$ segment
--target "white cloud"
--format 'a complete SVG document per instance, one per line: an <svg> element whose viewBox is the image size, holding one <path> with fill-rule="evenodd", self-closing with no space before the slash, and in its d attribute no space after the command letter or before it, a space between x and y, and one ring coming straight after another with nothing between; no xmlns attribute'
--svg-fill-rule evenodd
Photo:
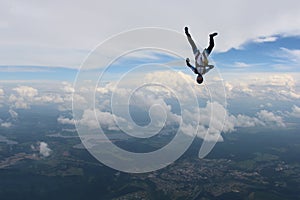
<svg viewBox="0 0 300 200"><path fill-rule="evenodd" d="M50 155L52 151L48 146L49 145L45 142L40 142L39 145L39 152L43 157L47 157L50 156Z"/></svg>
<svg viewBox="0 0 300 200"><path fill-rule="evenodd" d="M11 94L9 97L9 101L12 105L13 107L18 108L26 109L30 108L30 104L38 94L38 90L32 87L26 86L21 86L11 89L17 93L15 94Z"/></svg>
<svg viewBox="0 0 300 200"><path fill-rule="evenodd" d="M12 125L12 123L10 122L5 122L1 123L1 126L6 128L10 128Z"/></svg>
<svg viewBox="0 0 300 200"><path fill-rule="evenodd" d="M239 69L247 68L251 67L255 67L260 66L265 64L263 63L252 63L238 62L233 62L235 63L231 66L236 68Z"/></svg>
<svg viewBox="0 0 300 200"><path fill-rule="evenodd" d="M27 109L31 107L29 105L24 98L15 96L16 95L12 94L9 97L9 101L12 105L14 107L18 109Z"/></svg>
<svg viewBox="0 0 300 200"><path fill-rule="evenodd" d="M250 73L246 74L244 73L240 73L234 75L229 78L225 78L226 82L225 81L226 94L227 98L233 99L245 96L254 98L259 99L269 99L285 101L290 101L300 99L300 93L297 89L300 83L296 81L299 77L299 74L295 73L294 74L284 73L264 73L260 74L256 73Z"/></svg>
<svg viewBox="0 0 300 200"><path fill-rule="evenodd" d="M292 110L290 113L288 113L290 116L300 118L300 107L299 107L295 105L293 105Z"/></svg>
<svg viewBox="0 0 300 200"><path fill-rule="evenodd" d="M99 110L96 110L94 113L94 110L88 109L86 111L85 109L81 119L77 121L78 124L82 126L84 126L90 129L98 129L99 127L99 126L104 129L111 130L119 130L119 129L115 121L115 119L119 120L120 121L126 121L120 117L114 115L108 112L103 112ZM98 122L95 118L95 114L97 116Z"/></svg>
<svg viewBox="0 0 300 200"><path fill-rule="evenodd" d="M62 82L63 87L63 91L67 93L73 93L74 91L74 87L72 86L73 85L68 82L64 82L66 81Z"/></svg>
<svg viewBox="0 0 300 200"><path fill-rule="evenodd" d="M66 118L62 116L59 116L57 120L59 123L64 124L74 125L75 123L73 119Z"/></svg>
<svg viewBox="0 0 300 200"><path fill-rule="evenodd" d="M1 87L0 90L0 107L4 106L2 104L4 103L5 97L5 93L3 89Z"/></svg>
<svg viewBox="0 0 300 200"><path fill-rule="evenodd" d="M283 60L291 61L297 64L299 64L300 62L300 49L288 49L283 47L279 49L282 51L280 52L279 52L277 56L280 58L285 59Z"/></svg>
<svg viewBox="0 0 300 200"><path fill-rule="evenodd" d="M228 117L228 113L224 106L217 102L207 102L206 107L202 108L200 108L200 124L202 127L198 133L198 137L213 141L222 141L221 131L222 133L230 132L234 130L234 124L230 121L225 119L229 118ZM206 137L206 129L208 134Z"/></svg>
<svg viewBox="0 0 300 200"><path fill-rule="evenodd" d="M280 127L284 127L286 126L284 122L283 123L283 118L280 116L276 115L273 113L266 110L261 110L261 111L257 113L258 118L263 125L266 126L270 125L270 126L274 125Z"/></svg>
<svg viewBox="0 0 300 200"><path fill-rule="evenodd" d="M154 120L160 120L161 115L165 114L170 122L177 123L180 117L171 112L170 105L166 104L166 99L174 99L178 98L182 100L182 103L189 106L184 112L186 119L189 123L182 124L182 127L186 134L191 134L194 127L199 124L193 124L198 117L195 111L198 108L196 103L191 104L190 101L194 94L188 88L195 88L196 96L208 102L204 107L200 107L201 119L198 137L221 141L223 137L219 137L221 132L227 133L233 131L238 127L286 127L282 116L266 110L261 110L251 117L243 114L233 115L225 108L226 102L221 102L214 101L210 102L209 95L206 94L205 87L200 87L196 84L192 76L180 72L166 71L160 71L158 72L152 72L142 77L143 81L160 84L166 88L154 86L146 87L135 92L132 96L134 105L144 109L145 111L149 111L150 105L157 104L161 106L160 112L155 112L151 113ZM289 100L293 93L297 94L296 90L297 82L294 75L286 74L276 74L270 73L268 74L239 74L235 76L235 80L229 79L225 83L225 87L231 98L238 98L247 95L252 98L274 98L282 100ZM130 88L134 86L135 81L131 80L116 87L112 82L101 87L96 88L100 99L96 104L100 110L101 115L99 118L108 119L105 124L114 127L113 117L120 117L124 120L128 118L121 116L122 112L114 115L109 112L111 101L110 96L112 92L116 96L118 105L122 105L127 102L126 96L132 92ZM98 123L94 119L95 113L89 109L84 111L84 116L81 123L94 128L98 128ZM213 83L220 80L213 77L209 77L206 84L210 87L210 94L216 93L217 95L223 91L223 88L218 87ZM173 88L176 94L168 91L167 87ZM271 103L265 103L267 107L273 107ZM224 118L227 119L224 124L222 123ZM214 119L210 120L213 113ZM246 75L241 79L240 77Z"/></svg>
<svg viewBox="0 0 300 200"><path fill-rule="evenodd" d="M159 105L161 110L157 109L153 109L151 114L154 121L160 122L163 108L168 119L167 123L177 123L181 118L171 111L171 107L165 102L173 98L180 97L188 106L188 119L191 123L184 124L183 128L188 135L191 129L197 125L192 123L197 117L193 111L198 105L195 103L191 104L190 101L194 94L189 89L194 88L197 97L207 102L204 107L200 107L201 114L201 122L198 136L203 138L208 130L210 140L220 140L223 138L218 137L221 131L228 132L235 130L236 127L243 127L262 126L269 127L273 126L284 127L285 125L282 117L265 110L260 111L252 117L241 114L234 116L229 113L224 107L225 103L209 102L209 96L205 86L210 86L211 93L221 93L223 88L218 88L213 83L221 80L209 75L206 79L206 85L200 85L195 84L194 76L175 71L161 71L149 73L141 78L145 82L159 83L163 86L174 88L175 94L161 87L152 86L139 90L135 93L135 105L147 111L155 104ZM238 98L244 95L254 98L274 98L278 100L297 100L299 94L297 91L298 84L297 79L298 75L290 74L277 74L267 73L265 74L239 74L232 76L235 78L226 78L225 86L227 94L230 98ZM96 88L100 101L96 101L97 109L96 113L90 108L83 109L83 117L77 122L92 129L98 129L98 122L94 119L95 113L98 117L101 127L111 130L120 130L115 122L115 118L126 123L124 116L117 114L112 114L110 109L111 101L110 94L114 93L120 97L116 100L120 103L125 103L125 96L131 92L131 87L136 84L131 80L115 88L113 82L108 83L103 86ZM10 111L11 116L15 115L15 108L29 108L31 104L39 104L47 102L53 102L71 111L71 93L74 91L70 83L59 83L56 88L59 88L43 94L44 89L36 86L33 87L25 86L14 87L11 94L8 99L15 107L11 107ZM75 94L75 96L82 105L86 104L90 105L86 96ZM58 122L64 124L72 124L74 120L59 116ZM94 88L84 87L82 94L86 92L93 91ZM210 117L213 112L215 118L210 124ZM228 119L223 126L222 121L224 117ZM28 93L23 91L29 91Z"/></svg>
<svg viewBox="0 0 300 200"><path fill-rule="evenodd" d="M242 62L235 62L234 65L234 67L245 68L249 67L252 65Z"/></svg>
<svg viewBox="0 0 300 200"><path fill-rule="evenodd" d="M232 122L233 123L235 127L253 127L261 123L259 121L257 118L253 117L245 116L247 115L238 114L236 117L232 115L230 116L228 120Z"/></svg>
<svg viewBox="0 0 300 200"><path fill-rule="evenodd" d="M17 92L20 96L30 98L32 98L38 95L38 93L37 89L33 88L34 87L24 86L20 86L12 89Z"/></svg>
<svg viewBox="0 0 300 200"><path fill-rule="evenodd" d="M271 36L267 37L259 37L255 39L254 38L254 42L258 43L271 42L275 42L278 38L274 36Z"/></svg>
<svg viewBox="0 0 300 200"><path fill-rule="evenodd" d="M74 90L70 83L64 82L58 83L54 82L53 83L49 83L45 85L37 83L35 87L29 86L21 86L15 87L11 90L12 92L8 94L8 98L3 100L5 103L9 103L10 108L23 109L29 109L33 105L40 105L52 103L53 104L59 104L59 106L65 110L71 110L72 94ZM74 99L83 102L85 101L84 97L76 95L74 95ZM53 87L49 88L49 84L53 84ZM1 101L1 95L0 98Z"/></svg>
<svg viewBox="0 0 300 200"><path fill-rule="evenodd" d="M9 112L11 116L13 119L17 119L18 117L18 113L11 109L9 109Z"/></svg>

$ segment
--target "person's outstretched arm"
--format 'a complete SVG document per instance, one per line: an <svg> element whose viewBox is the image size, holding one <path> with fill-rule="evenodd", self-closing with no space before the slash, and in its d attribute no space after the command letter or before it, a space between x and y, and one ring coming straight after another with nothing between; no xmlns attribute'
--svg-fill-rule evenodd
<svg viewBox="0 0 300 200"><path fill-rule="evenodd" d="M214 68L214 65L207 65L208 70L210 70Z"/></svg>
<svg viewBox="0 0 300 200"><path fill-rule="evenodd" d="M188 66L196 75L197 73L197 71L195 67L190 64L190 61L188 57L186 60L187 67Z"/></svg>
<svg viewBox="0 0 300 200"><path fill-rule="evenodd" d="M215 67L212 65L208 65L206 66L205 67L203 74L207 73L209 71Z"/></svg>

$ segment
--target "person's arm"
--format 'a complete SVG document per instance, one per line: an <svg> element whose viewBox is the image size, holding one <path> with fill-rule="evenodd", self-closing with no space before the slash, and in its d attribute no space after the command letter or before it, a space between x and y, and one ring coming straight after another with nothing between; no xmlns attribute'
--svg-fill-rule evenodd
<svg viewBox="0 0 300 200"><path fill-rule="evenodd" d="M207 65L209 71L210 70L214 68L214 65Z"/></svg>
<svg viewBox="0 0 300 200"><path fill-rule="evenodd" d="M205 72L203 73L206 73L215 67L212 65L208 65L206 66L205 67Z"/></svg>
<svg viewBox="0 0 300 200"><path fill-rule="evenodd" d="M188 57L186 60L187 67L188 66L196 75L197 73L197 71L195 67L190 64L190 61Z"/></svg>

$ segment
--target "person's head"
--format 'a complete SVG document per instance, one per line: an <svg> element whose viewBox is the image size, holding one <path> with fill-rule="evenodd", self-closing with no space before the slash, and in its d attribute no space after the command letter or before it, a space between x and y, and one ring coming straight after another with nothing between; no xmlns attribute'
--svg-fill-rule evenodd
<svg viewBox="0 0 300 200"><path fill-rule="evenodd" d="M203 82L203 78L201 74L198 74L197 78L196 79L197 83L200 84Z"/></svg>

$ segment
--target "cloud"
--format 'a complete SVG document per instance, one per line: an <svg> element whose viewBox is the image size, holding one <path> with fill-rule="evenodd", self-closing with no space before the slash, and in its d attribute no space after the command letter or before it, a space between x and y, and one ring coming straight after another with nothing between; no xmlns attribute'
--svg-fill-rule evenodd
<svg viewBox="0 0 300 200"><path fill-rule="evenodd" d="M11 109L9 109L9 113L13 119L17 119L18 117L18 113Z"/></svg>
<svg viewBox="0 0 300 200"><path fill-rule="evenodd" d="M72 86L73 85L68 82L64 81L63 83L62 81L63 89L62 90L67 93L73 93L74 91L74 87Z"/></svg>
<svg viewBox="0 0 300 200"><path fill-rule="evenodd" d="M173 99L180 98L186 106L187 120L190 123L183 124L183 128L187 134L191 134L192 128L198 125L194 123L198 117L194 111L200 108L201 120L198 137L204 138L207 132L210 140L216 140L220 141L222 138L218 136L221 132L227 133L233 131L238 127L251 127L255 126L274 127L284 127L285 123L282 117L273 112L262 110L251 116L244 115L243 113L233 115L225 108L226 102L219 101L210 101L207 87L210 87L210 94L218 94L225 90L216 86L215 81L220 83L222 79L216 79L213 73L206 76L206 85L202 87L196 84L193 75L185 74L179 71L159 71L148 73L140 78L144 81L152 83L160 83L163 87L153 86L145 87L136 91L133 96L131 103L149 114L152 105L155 105L150 113L153 121L160 127L164 113L167 117L166 125L178 123L181 120L179 114L174 112L174 105L169 104L175 100ZM256 74L236 74L229 78L225 78L225 88L229 101L233 99L238 101L240 97L259 98L291 101L299 99L297 89L298 85L297 78L298 74L274 74L276 73ZM76 88L82 92L74 96L83 107L82 117L75 122L93 129L97 129L100 122L102 128L109 130L120 130L115 121L116 119L125 124L129 127L130 125L122 113L112 113L111 107L111 97L112 93L118 97L116 102L122 105L127 102L126 95L130 94L136 85L135 80L129 79L115 88L116 82L113 81L97 87L96 90L96 112L89 107L95 103L84 94L94 90L95 88L89 87ZM21 86L15 87L11 90L12 94L8 94L8 100L12 103L9 112L12 117L18 115L14 108L30 108L31 104L40 105L44 103L57 103L58 106L62 106L69 111L71 110L72 93L74 89L70 83L65 82L61 82L55 85L55 90L51 90L46 92L44 86L37 84L34 86ZM59 115L57 122L64 124L73 124L74 120ZM191 103L191 99L194 95L198 96L201 107L196 103ZM166 89L168 86L174 89L175 93ZM210 118L213 113L215 119L210 123ZM224 118L228 120L223 125L222 121ZM97 115L99 122L93 117ZM189 89L195 89L195 94Z"/></svg>
<svg viewBox="0 0 300 200"><path fill-rule="evenodd" d="M41 84L41 85L37 84L35 87L29 86L21 86L15 87L11 90L12 92L8 95L8 99L4 99L5 103L9 104L10 109L16 108L17 109L30 109L31 105L55 104L59 104L60 108L64 108L61 110L71 110L72 94L74 90L70 83L66 82L62 82L58 84L54 81L51 85L54 83L53 88L48 88L50 83L46 85ZM84 97L76 95L75 94L74 99L79 100L83 103L85 101ZM1 95L0 98L1 101Z"/></svg>
<svg viewBox="0 0 300 200"><path fill-rule="evenodd" d="M266 110L261 110L261 111L257 113L258 118L263 125L266 126L270 125L270 126L274 125L280 127L284 127L286 126L284 122L283 123L283 118L280 116L276 115L273 113Z"/></svg>
<svg viewBox="0 0 300 200"><path fill-rule="evenodd" d="M38 94L38 90L32 87L26 86L21 86L11 89L17 93L15 94L11 94L9 97L9 101L12 105L13 107L18 108L26 109L30 108L30 104Z"/></svg>
<svg viewBox="0 0 300 200"><path fill-rule="evenodd" d="M205 107L204 108L200 108L200 124L203 128L200 128L201 132L199 132L197 136L201 138L205 138L206 140L213 141L221 141L223 140L221 135L221 131L225 133L230 132L234 130L234 124L230 122L232 121L226 120L228 117L228 112L223 105L217 102L207 102ZM203 130L207 130L207 132L205 131ZM208 135L205 134L207 133Z"/></svg>
<svg viewBox="0 0 300 200"><path fill-rule="evenodd" d="M167 115L167 124L177 124L180 120L180 116L173 111L174 107L167 102L174 102L174 99L180 99L184 105L189 105L182 111L188 123L183 123L182 128L187 135L193 134L193 128L199 125L198 137L213 140L221 141L220 132L227 133L234 131L239 127L284 127L286 126L282 116L270 111L264 110L260 110L250 116L246 115L242 113L233 115L225 108L226 102L221 102L222 98L217 98L218 101L211 101L208 94L214 94L221 97L221 92L225 90L214 83L222 81L212 76L208 76L206 86L211 89L208 93L205 87L196 86L193 76L181 72L167 71L159 71L149 73L141 78L144 82L159 83L158 86L153 86L143 87L136 91L132 95L132 88L136 88L134 80L123 83L116 87L114 82L107 83L96 89L98 95L96 103L99 110L95 113L90 109L85 109L83 113L85 116L80 120L82 124L88 125L96 129L99 123L94 120L94 114L99 115L100 123L102 118L107 124L103 126L109 126L113 127L117 130L113 119L117 117L121 117L124 123L129 125L127 118L123 116L123 111L111 114L111 96L113 92L117 102L117 104L120 108L128 102L125 97L130 93L132 98L130 102L147 113L152 105L160 105L159 112L153 112L151 116L153 121L162 122L161 115ZM242 97L269 99L284 100L290 101L291 96L297 100L296 92L297 83L296 79L297 75L268 73L269 74L239 74L225 82L225 89L230 99L238 100ZM199 108L197 103L191 103L194 94L189 88L195 88L195 94L199 99L202 106ZM200 109L200 125L195 123L198 116L196 109ZM271 103L266 103L265 105L274 107ZM173 93L167 88L173 88ZM89 90L87 86L84 90ZM210 119L213 114L214 118ZM224 119L226 119L225 123L223 124Z"/></svg>
<svg viewBox="0 0 300 200"><path fill-rule="evenodd" d="M229 121L231 121L234 125L234 127L252 127L256 126L265 127L284 127L286 126L283 120L282 116L277 115L272 112L265 110L260 110L252 117L246 115L240 114L239 114L236 116L230 115L229 117Z"/></svg>
<svg viewBox="0 0 300 200"><path fill-rule="evenodd" d="M275 42L278 38L274 36L268 36L270 37L267 36L265 37L259 37L255 39L254 38L254 42L258 43L271 42Z"/></svg>
<svg viewBox="0 0 300 200"><path fill-rule="evenodd" d="M230 78L225 78L226 82L225 81L226 94L227 98L233 99L243 97L248 97L258 99L270 99L284 101L290 101L300 99L300 94L297 88L300 84L296 81L299 77L299 74L295 73L296 74L282 73L265 73L261 74L257 73L249 73L247 74L243 73L236 74Z"/></svg>
<svg viewBox="0 0 300 200"><path fill-rule="evenodd" d="M115 115L108 112L103 112L97 109L95 112L91 109L86 109L88 110L84 110L83 114L81 119L77 121L78 124L92 130L100 128L99 127L99 125L102 129L111 130L119 130L119 129L115 121L115 119L121 121L125 121L124 119L118 116L115 116ZM95 114L97 116L98 122L95 118Z"/></svg>
<svg viewBox="0 0 300 200"><path fill-rule="evenodd" d="M20 96L29 98L33 98L33 97L38 95L38 93L37 89L33 88L34 87L24 86L20 86L12 89L17 92Z"/></svg>
<svg viewBox="0 0 300 200"><path fill-rule="evenodd" d="M1 125L1 127L10 128L12 125L12 123L10 122L2 122Z"/></svg>
<svg viewBox="0 0 300 200"><path fill-rule="evenodd" d="M1 87L0 90L0 107L4 106L2 104L4 103L5 97L5 93L3 89Z"/></svg>
<svg viewBox="0 0 300 200"><path fill-rule="evenodd" d="M299 107L295 105L293 105L292 110L292 111L288 113L288 115L293 117L300 118L300 107Z"/></svg>
<svg viewBox="0 0 300 200"><path fill-rule="evenodd" d="M247 115L239 114L236 116L231 115L228 119L230 121L234 124L234 127L253 127L257 125L260 125L261 124L259 120L257 118L248 116Z"/></svg>
<svg viewBox="0 0 300 200"><path fill-rule="evenodd" d="M43 157L47 157L50 156L50 155L52 151L48 146L49 145L45 142L39 142L39 152Z"/></svg>
<svg viewBox="0 0 300 200"><path fill-rule="evenodd" d="M246 68L258 66L263 65L263 63L252 63L238 62L234 62L233 67L238 68L242 68L240 69L245 68Z"/></svg>
<svg viewBox="0 0 300 200"><path fill-rule="evenodd" d="M64 124L70 125L74 125L75 123L73 119L66 118L62 116L59 116L57 120L59 123Z"/></svg>
<svg viewBox="0 0 300 200"><path fill-rule="evenodd" d="M248 64L247 64L243 62L235 62L234 65L234 67L243 68L249 67L252 65Z"/></svg>
<svg viewBox="0 0 300 200"><path fill-rule="evenodd" d="M289 49L282 47L280 48L281 52L279 52L277 56L280 58L284 59L286 61L291 61L297 64L299 64L300 62L300 49Z"/></svg>

